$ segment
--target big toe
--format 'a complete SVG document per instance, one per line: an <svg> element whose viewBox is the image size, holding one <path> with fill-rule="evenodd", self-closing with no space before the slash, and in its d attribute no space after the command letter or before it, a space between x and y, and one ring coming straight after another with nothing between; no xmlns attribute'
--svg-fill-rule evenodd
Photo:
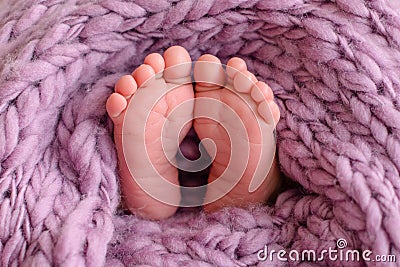
<svg viewBox="0 0 400 267"><path fill-rule="evenodd" d="M274 96L272 90L266 83L258 81L253 86L251 89L251 96L258 104L258 112L263 119L268 123L276 126L280 118L280 111L278 105L274 101Z"/></svg>
<svg viewBox="0 0 400 267"><path fill-rule="evenodd" d="M210 54L206 54L201 56L195 64L194 71L194 77L196 84L196 91L205 91L220 88L225 85L226 75L224 70L221 64L221 62L218 58Z"/></svg>
<svg viewBox="0 0 400 267"><path fill-rule="evenodd" d="M192 63L191 58L187 50L180 46L173 46L169 48L164 52L165 67L164 74L164 78L167 82L174 83L191 82L191 77L190 79Z"/></svg>

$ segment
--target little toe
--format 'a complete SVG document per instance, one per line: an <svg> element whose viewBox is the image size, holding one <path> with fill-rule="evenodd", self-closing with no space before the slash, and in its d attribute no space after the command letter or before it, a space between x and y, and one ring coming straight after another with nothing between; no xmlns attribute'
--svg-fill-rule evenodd
<svg viewBox="0 0 400 267"><path fill-rule="evenodd" d="M129 99L134 93L137 89L137 85L135 80L134 79L131 75L124 75L126 76L122 76L117 82L115 86L115 92L123 96L127 99Z"/></svg>
<svg viewBox="0 0 400 267"><path fill-rule="evenodd" d="M205 54L200 57L196 63L194 69L194 77L196 84L196 91L206 91L220 88L225 85L226 75L224 70L219 59L213 55Z"/></svg>
<svg viewBox="0 0 400 267"><path fill-rule="evenodd" d="M274 121L274 125L276 126L280 119L280 111L278 106L274 101L270 101L270 106Z"/></svg>
<svg viewBox="0 0 400 267"><path fill-rule="evenodd" d="M146 64L152 67L155 73L158 74L164 70L165 66L165 62L163 58L160 54L156 53L152 53L147 56L146 57L144 60L144 64Z"/></svg>
<svg viewBox="0 0 400 267"><path fill-rule="evenodd" d="M272 100L268 101L265 101L261 102L258 106L258 111L259 115L263 118L266 123L274 125L274 127L275 127L279 120L280 116L280 112L278 107L274 101Z"/></svg>
<svg viewBox="0 0 400 267"><path fill-rule="evenodd" d="M165 64L164 77L167 82L179 84L177 83L190 83L191 79L190 77L192 65L191 57L186 49L180 46L173 46L169 48L164 52L164 58Z"/></svg>
<svg viewBox="0 0 400 267"><path fill-rule="evenodd" d="M132 74L133 78L135 79L138 87L142 87L149 83L151 79L154 79L155 75L155 71L152 66L145 64L141 64Z"/></svg>
<svg viewBox="0 0 400 267"><path fill-rule="evenodd" d="M118 93L112 93L107 100L106 104L106 108L107 112L115 124L119 125L122 121L122 117L121 115L125 109L127 105L127 101L125 97Z"/></svg>
<svg viewBox="0 0 400 267"><path fill-rule="evenodd" d="M272 100L274 96L273 97L273 93L271 89L266 83L259 81L255 83L251 89L251 97L257 102Z"/></svg>
<svg viewBox="0 0 400 267"><path fill-rule="evenodd" d="M247 71L247 67L246 63L243 59L236 57L232 57L227 63L227 68L226 70L228 78L232 79L234 78L236 73L239 72L243 72Z"/></svg>
<svg viewBox="0 0 400 267"><path fill-rule="evenodd" d="M235 76L233 81L234 89L239 92L244 93L249 93L251 89L255 84L257 81L256 77L250 72L246 70L247 71L241 72L237 72Z"/></svg>

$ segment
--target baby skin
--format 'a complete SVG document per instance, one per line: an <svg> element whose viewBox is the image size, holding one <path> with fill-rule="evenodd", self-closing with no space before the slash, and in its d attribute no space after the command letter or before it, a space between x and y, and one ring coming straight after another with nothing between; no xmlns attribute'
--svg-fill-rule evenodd
<svg viewBox="0 0 400 267"><path fill-rule="evenodd" d="M281 182L273 142L272 131L280 117L279 109L273 100L272 90L263 82L257 80L255 76L247 70L246 62L239 58L233 58L228 61L225 71L217 57L208 54L201 56L194 65L194 88L191 77L192 66L190 55L183 47L173 46L166 50L163 56L155 53L147 56L142 64L132 74L121 77L115 86L115 91L107 100L106 109L114 124L114 138L117 150L120 181L124 205L134 214L143 218L157 220L172 216L180 205L181 195L178 178L178 170L171 157L179 150L179 145L192 126L201 140L213 140L203 143L212 160L208 183L217 186L208 186L202 206L206 212L211 212L227 206L246 207L252 204L264 202L275 192ZM246 144L247 153L240 151L236 152L238 143ZM242 171L235 172L235 166L242 165L242 161L247 163ZM232 129L244 128L234 132L236 143L232 141ZM254 190L249 190L254 180L258 181ZM272 164L263 164L263 160L270 161ZM166 186L166 181L177 186ZM229 179L236 179L237 183L231 183ZM222 105L213 105L216 101Z"/></svg>

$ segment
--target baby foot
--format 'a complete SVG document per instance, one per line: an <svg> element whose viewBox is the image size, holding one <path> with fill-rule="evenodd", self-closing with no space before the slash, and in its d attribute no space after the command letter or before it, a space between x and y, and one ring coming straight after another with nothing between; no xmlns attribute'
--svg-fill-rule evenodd
<svg viewBox="0 0 400 267"><path fill-rule="evenodd" d="M200 139L211 139L215 143L204 142L207 152L215 157L211 167L206 195L204 201L204 210L211 211L227 206L235 206L244 207L250 204L266 201L279 185L279 174L275 157L275 141L273 130L279 119L280 115L279 109L273 100L273 92L265 83L258 81L254 75L248 71L244 60L237 58L230 59L225 72L218 58L211 55L202 55L196 63L194 69L194 78L196 82L195 90L194 121L194 128ZM236 185L232 184L234 180L238 181Z"/></svg>
<svg viewBox="0 0 400 267"><path fill-rule="evenodd" d="M132 213L148 219L160 219L168 217L175 213L180 202L180 193L179 186L164 188L162 178L173 184L178 185L178 169L168 160L167 155L175 155L178 149L179 144L190 129L193 116L193 101L185 106L183 111L177 112L172 112L174 108L188 100L192 100L194 96L190 75L191 69L191 60L187 51L178 45L166 50L163 57L159 54L151 54L146 57L143 64L136 69L132 75L123 76L115 85L115 92L108 98L106 106L109 115L114 123L114 135L118 156L119 171L121 182L122 196L125 204ZM150 194L146 188L152 188L154 195ZM175 133L179 133L179 140L177 140ZM158 199L153 196L156 195L163 199Z"/></svg>

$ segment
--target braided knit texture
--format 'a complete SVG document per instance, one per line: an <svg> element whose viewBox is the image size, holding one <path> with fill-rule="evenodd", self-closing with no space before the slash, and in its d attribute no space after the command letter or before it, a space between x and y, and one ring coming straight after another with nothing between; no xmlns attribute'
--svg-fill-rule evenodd
<svg viewBox="0 0 400 267"><path fill-rule="evenodd" d="M7 0L0 3L0 266L131 266L136 265L167 266L214 266L279 265L279 262L257 262L257 251L268 245L269 249L321 249L335 248L337 239L345 238L350 249L370 249L376 254L399 254L400 250L400 5L397 0L181 0L136 0L132 1L96 0ZM120 213L116 154L112 136L112 122L106 115L105 102L118 78L136 68L150 52L162 52L175 43L184 46L195 61L202 53L211 53L221 58L224 64L232 55L244 58L253 72L272 87L283 116L277 128L279 159L282 171L301 185L301 189L289 189L280 194L275 205L254 207L248 209L228 208L209 215L184 211L165 221L151 222ZM362 262L333 262L327 260L314 265L329 266L364 266ZM293 262L292 265L310 266L310 263Z"/></svg>

